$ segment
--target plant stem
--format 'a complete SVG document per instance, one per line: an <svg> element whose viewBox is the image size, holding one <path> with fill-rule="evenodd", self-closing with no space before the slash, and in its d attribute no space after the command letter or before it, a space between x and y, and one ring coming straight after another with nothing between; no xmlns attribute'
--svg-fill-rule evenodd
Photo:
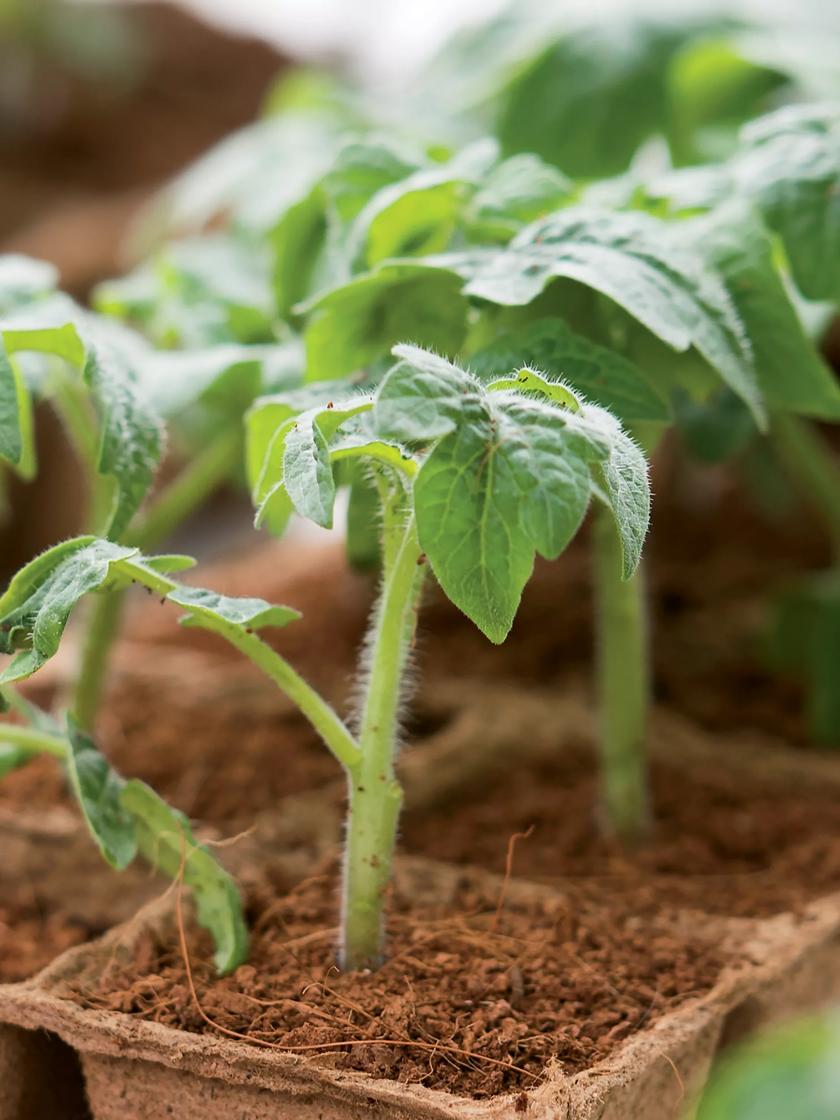
<svg viewBox="0 0 840 1120"><path fill-rule="evenodd" d="M772 432L776 448L783 462L807 501L818 511L832 542L835 563L840 564L840 464L812 424L796 416L781 413L774 416Z"/></svg>
<svg viewBox="0 0 840 1120"><path fill-rule="evenodd" d="M67 750L66 741L59 736L50 734L32 728L4 723L0 729L0 742L9 743L33 754L46 753L62 760L66 758Z"/></svg>
<svg viewBox="0 0 840 1120"><path fill-rule="evenodd" d="M187 465L151 504L148 512L135 529L129 529L126 542L145 549L153 548L165 538L212 493L238 462L242 438L238 428L221 435ZM99 595L89 614L73 695L72 709L77 722L84 729L92 732L104 689L111 650L119 630L126 590L118 590Z"/></svg>
<svg viewBox="0 0 840 1120"><path fill-rule="evenodd" d="M348 773L349 801L349 821L344 868L340 965L351 970L379 967L383 957L383 905L389 881L403 794L394 770L398 730L400 691L416 623L416 610L425 572L413 517L403 517L386 507L384 556L388 559L384 570L382 591L375 611L370 638L371 659L360 729L361 759Z"/></svg>
<svg viewBox="0 0 840 1120"><path fill-rule="evenodd" d="M621 579L622 561L620 541L609 510L599 508L593 528L597 609L597 668L598 698L601 723L601 786L602 806L608 827L627 845L638 843L650 823L647 781L646 724L649 699L649 673L643 579L641 568L627 581Z"/></svg>
<svg viewBox="0 0 840 1120"><path fill-rule="evenodd" d="M89 732L93 731L106 681L108 665L113 644L119 631L126 591L122 590L99 593L89 607L77 673L74 684L71 708L76 721L81 728Z"/></svg>

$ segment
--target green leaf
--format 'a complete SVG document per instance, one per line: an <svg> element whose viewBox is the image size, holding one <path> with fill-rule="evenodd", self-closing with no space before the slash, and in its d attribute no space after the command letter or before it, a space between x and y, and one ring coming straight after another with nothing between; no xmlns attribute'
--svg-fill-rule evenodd
<svg viewBox="0 0 840 1120"><path fill-rule="evenodd" d="M756 434L755 424L742 401L726 388L722 388L701 402L692 399L689 394L679 389L674 396L675 420L688 448L698 459L711 463L723 461L745 450Z"/></svg>
<svg viewBox="0 0 840 1120"><path fill-rule="evenodd" d="M625 541L625 565L632 572L647 525L647 477L645 460L608 412L570 397L568 389L528 371L522 383L512 377L486 390L476 378L433 354L405 346L394 348L400 362L389 372L378 391L374 412L375 428L385 436L412 443L435 442L422 461L412 488L420 543L443 590L493 641L501 642L509 631L536 553L555 558L574 536L585 514L597 474Z"/></svg>
<svg viewBox="0 0 840 1120"><path fill-rule="evenodd" d="M466 215L466 222L470 239L478 242L507 241L524 226L560 207L572 199L573 185L565 175L533 154L525 153L505 160L489 173L469 204Z"/></svg>
<svg viewBox="0 0 840 1120"><path fill-rule="evenodd" d="M554 378L562 378L586 398L611 410L624 421L667 421L669 414L668 407L641 369L627 358L572 331L559 319L533 321L498 338L470 357L470 367L483 381L497 377L520 364L544 371Z"/></svg>
<svg viewBox="0 0 840 1120"><path fill-rule="evenodd" d="M564 277L603 293L674 350L685 351L693 346L748 405L761 426L765 420L748 341L721 278L680 247L670 224L638 212L621 213L571 206L521 231L504 250L475 250L426 258L430 265L454 270L465 279L464 293L505 306L520 306L533 302L554 278Z"/></svg>
<svg viewBox="0 0 840 1120"><path fill-rule="evenodd" d="M138 352L124 335L95 317L86 313L65 298L57 297L47 303L34 305L0 326L7 355L31 351L62 358L81 376L90 393L99 415L100 445L97 469L101 474L114 477L117 491L106 532L116 538L123 532L151 486L163 446L162 420L148 399L135 367ZM31 423L24 419L22 431L26 432Z"/></svg>
<svg viewBox="0 0 840 1120"><path fill-rule="evenodd" d="M31 400L20 371L14 361L7 353L3 341L0 337L0 456L13 466L23 478L32 478L35 472L36 464Z"/></svg>
<svg viewBox="0 0 840 1120"><path fill-rule="evenodd" d="M407 339L427 347L447 352L457 351L465 335L468 304L460 293L461 282L450 270L440 270L411 262L397 262L382 265L318 297L297 310L310 315L304 334L307 354L307 377L313 381L338 378L362 368L386 354L394 344Z"/></svg>
<svg viewBox="0 0 840 1120"><path fill-rule="evenodd" d="M139 365L139 372L148 395L163 416L176 418L192 405L200 403L228 417L231 423L240 424L242 413L259 395L297 387L302 382L305 359L301 343L296 338L273 345L222 344L204 349L181 351L150 351Z"/></svg>
<svg viewBox="0 0 840 1120"><path fill-rule="evenodd" d="M169 591L167 599L188 610L187 620L191 623L203 625L209 628L224 632L233 629L257 630L268 627L282 627L300 618L300 612L290 607L270 604L260 598L229 597L203 588L181 586Z"/></svg>
<svg viewBox="0 0 840 1120"><path fill-rule="evenodd" d="M122 809L134 822L139 850L150 863L175 881L183 872L184 882L191 888L199 924L211 934L215 947L214 962L219 973L223 975L233 970L248 958L248 935L242 911L241 897L233 879L195 838L187 818L180 812L170 807L146 784L136 779L131 779L123 784L119 797Z"/></svg>
<svg viewBox="0 0 840 1120"><path fill-rule="evenodd" d="M559 32L544 31L539 49L528 59L522 59L498 94L496 128L505 152L533 152L573 176L591 179L624 171L640 144L651 135L664 129L668 118L667 69L675 52L695 28L687 21L661 21L612 13L609 19L590 20Z"/></svg>
<svg viewBox="0 0 840 1120"><path fill-rule="evenodd" d="M69 747L67 754L67 767L71 785L89 830L106 861L117 870L123 870L133 861L138 849L134 821L122 806L120 797L124 782L111 767L90 738L77 727L68 715L67 732Z"/></svg>
<svg viewBox="0 0 840 1120"><path fill-rule="evenodd" d="M840 1017L836 1011L829 1011L818 1017L805 1019L761 1035L747 1042L721 1062L704 1094L698 1113L698 1120L834 1120L840 1113Z"/></svg>
<svg viewBox="0 0 840 1120"><path fill-rule="evenodd" d="M361 571L367 571L378 567L381 557L380 531L380 495L376 486L363 470L355 470L351 476L347 518L347 557L352 566Z"/></svg>
<svg viewBox="0 0 840 1120"><path fill-rule="evenodd" d="M35 756L32 752L11 744L0 742L0 779L30 762Z"/></svg>
<svg viewBox="0 0 840 1120"><path fill-rule="evenodd" d="M647 463L641 450L621 428L617 420L605 410L591 406L587 411L587 418L603 432L609 447L609 456L597 466L596 475L600 483L601 494L612 514L622 547L624 579L630 579L639 564L650 518L650 492L647 474Z"/></svg>
<svg viewBox="0 0 840 1120"><path fill-rule="evenodd" d="M298 416L285 431L283 454L282 481L289 498L299 514L326 528L332 528L336 489L328 442L341 424L346 420L372 407L371 399L358 399L339 404L330 403L326 408L311 410Z"/></svg>
<svg viewBox="0 0 840 1120"><path fill-rule="evenodd" d="M808 299L840 301L840 105L804 105L785 108L751 123L742 132L743 149L734 162L736 188L755 200L770 228L781 236L797 286Z"/></svg>
<svg viewBox="0 0 840 1120"><path fill-rule="evenodd" d="M65 542L38 557L17 574L0 600L0 649L5 653L22 650L0 675L0 683L16 681L31 675L56 653L71 611L84 595L92 592L116 590L135 581L188 610L190 621L218 631L228 636L236 629L257 629L267 626L281 626L298 617L298 612L284 606L273 606L260 599L236 599L198 588L182 586L170 579L165 572L182 570L189 565L189 558L180 556L145 557L137 550L87 536Z"/></svg>
<svg viewBox="0 0 840 1120"><path fill-rule="evenodd" d="M393 355L401 360L390 371L377 392L375 415L376 430L385 438L411 443L439 437L455 430L462 409L482 399L482 388L470 374L443 358L418 346L403 344L393 347Z"/></svg>
<svg viewBox="0 0 840 1120"><path fill-rule="evenodd" d="M753 351L755 369L762 395L770 408L823 419L840 419L840 386L806 334L775 267L771 242L759 220L748 207L736 201L706 216L675 224L675 232L688 250L699 255L722 277L736 312L744 327Z"/></svg>

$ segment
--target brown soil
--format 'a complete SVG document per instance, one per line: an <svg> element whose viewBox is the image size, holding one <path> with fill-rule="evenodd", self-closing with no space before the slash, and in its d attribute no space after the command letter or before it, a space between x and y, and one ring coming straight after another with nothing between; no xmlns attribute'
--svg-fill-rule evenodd
<svg viewBox="0 0 840 1120"><path fill-rule="evenodd" d="M41 906L34 898L13 900L4 899L0 907L0 983L10 983L25 979L39 971L65 950L89 940L103 932L63 912Z"/></svg>
<svg viewBox="0 0 840 1120"><path fill-rule="evenodd" d="M596 770L592 754L582 745L555 758L512 767L503 777L459 795L457 811L449 804L403 815L402 847L431 857L503 872L510 838L517 834L512 865L518 877L558 882L585 877L603 890L638 899L654 896L662 904L687 906L708 912L755 918L801 907L806 901L840 890L840 806L836 789L811 782L792 789L790 784L756 774L745 784L742 772L655 764L652 773L655 825L652 838L635 853L626 854L618 843L604 837L598 823Z"/></svg>
<svg viewBox="0 0 840 1120"><path fill-rule="evenodd" d="M394 892L389 923L389 960L377 973L340 973L334 964L335 876L331 873L307 880L284 897L268 891L252 899L253 944L250 962L228 978L217 980L205 962L210 952L203 938L189 932L190 954L201 1008L216 1025L260 1043L324 1053L313 1061L482 1098L532 1086L553 1057L567 1073L585 1069L613 1051L629 1035L715 983L725 958L722 949L694 933L680 932L652 913L643 921L621 905L599 906L584 898L540 895L507 903L494 929L498 892L465 875L451 899L434 902ZM94 974L75 979L68 994L86 1006L122 1011L194 1032L212 1031L192 998L175 932L170 936L142 935L130 961L97 962Z"/></svg>

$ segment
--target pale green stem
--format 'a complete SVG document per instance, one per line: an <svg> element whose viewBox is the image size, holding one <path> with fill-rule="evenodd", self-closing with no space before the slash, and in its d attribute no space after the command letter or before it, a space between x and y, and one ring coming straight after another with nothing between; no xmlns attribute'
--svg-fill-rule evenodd
<svg viewBox="0 0 840 1120"><path fill-rule="evenodd" d="M803 497L819 514L830 537L836 565L840 565L840 463L811 423L793 415L780 413L773 417L772 434L777 451L801 492Z"/></svg>
<svg viewBox="0 0 840 1120"><path fill-rule="evenodd" d="M67 752L67 745L65 740L59 736L46 733L33 728L7 724L3 724L0 728L0 742L11 744L21 749L35 754L46 753L62 760L66 758Z"/></svg>
<svg viewBox="0 0 840 1120"><path fill-rule="evenodd" d="M597 671L598 703L601 725L601 797L607 828L629 846L642 839L649 825L648 764L646 746L646 730L650 691L645 601L641 568L628 580L623 580L621 543L610 512L599 508L593 528L597 609Z"/></svg>
<svg viewBox="0 0 840 1120"><path fill-rule="evenodd" d="M375 968L382 962L384 944L383 909L390 876L403 794L394 772L401 688L416 624L416 614L425 569L412 516L399 520L386 509L384 555L391 558L384 571L382 592L375 612L370 640L370 665L360 729L361 760L348 771L349 817L344 868L340 965L349 970ZM400 532L396 548L387 536Z"/></svg>
<svg viewBox="0 0 840 1120"><path fill-rule="evenodd" d="M154 547L167 536L206 500L236 465L241 452L241 435L238 428L218 437L188 464L151 504L149 510L136 527L128 530L126 542L146 550ZM75 685L72 707L75 718L82 728L92 731L103 694L112 647L119 631L125 594L123 589L99 595L89 613Z"/></svg>
<svg viewBox="0 0 840 1120"><path fill-rule="evenodd" d="M99 439L95 413L81 387L77 382L65 376L58 376L53 383L53 397L56 409L64 424L74 449L84 468L88 490L89 509L86 519L90 531L96 533L104 532L113 500L113 481L98 472L99 454Z"/></svg>

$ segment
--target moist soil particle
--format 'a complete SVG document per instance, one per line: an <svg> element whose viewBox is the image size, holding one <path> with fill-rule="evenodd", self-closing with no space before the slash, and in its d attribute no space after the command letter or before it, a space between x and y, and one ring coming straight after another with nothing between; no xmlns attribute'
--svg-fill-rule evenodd
<svg viewBox="0 0 840 1120"><path fill-rule="evenodd" d="M534 1086L552 1058L568 1073L584 1070L610 1053L628 1036L714 984L726 959L721 947L692 933L678 933L653 911L644 918L623 905L600 905L574 893L507 903L497 918L497 893L465 876L446 903L405 898L396 889L391 901L387 963L375 973L341 973L335 965L336 875L332 872L308 879L283 897L267 891L251 898L252 948L249 962L228 978L216 979L208 962L212 951L203 934L187 933L199 1006L215 1025L259 1043L299 1050L317 1063L482 1098ZM114 952L103 970L101 960L59 992L87 1006L124 1012L195 1033L214 1032L193 999L175 931L168 935L141 934L129 961Z"/></svg>
<svg viewBox="0 0 840 1120"><path fill-rule="evenodd" d="M653 826L651 837L634 852L626 852L599 829L597 777L593 753L582 744L556 757L513 767L504 776L460 794L456 812L450 804L403 814L401 843L405 849L460 864L470 864L502 873L511 838L516 836L512 868L518 877L547 881L586 878L594 885L638 899L649 895L666 904L743 917L757 917L797 909L810 900L840 890L840 805L836 789L809 782L798 787L754 773L746 784L743 773L655 763L652 768Z"/></svg>

